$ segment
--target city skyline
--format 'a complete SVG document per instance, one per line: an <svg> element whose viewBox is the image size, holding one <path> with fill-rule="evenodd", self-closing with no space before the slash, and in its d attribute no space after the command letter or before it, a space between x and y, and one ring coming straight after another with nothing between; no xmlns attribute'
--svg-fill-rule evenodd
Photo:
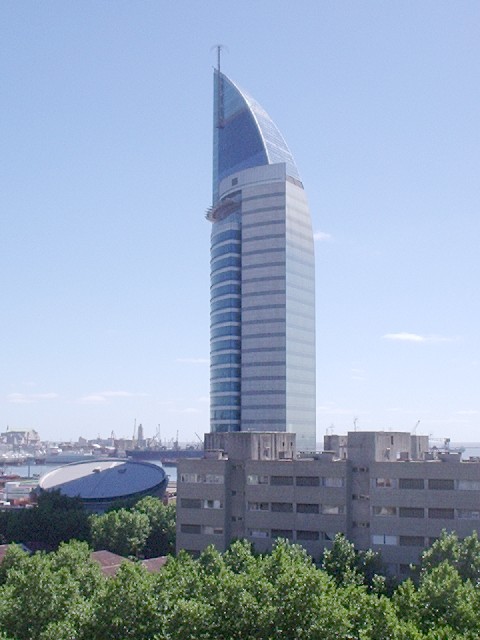
<svg viewBox="0 0 480 640"><path fill-rule="evenodd" d="M294 15L283 0L235 5L212 0L204 3L102 3L4 2L1 8L2 123L0 286L2 292L0 376L0 417L2 430L32 428L49 440L115 435L131 437L134 421L143 424L147 437L159 430L163 439L193 440L209 430L209 230L203 215L211 201L211 68L216 63L212 45L226 43L221 68L258 99L287 138L308 195L316 244L317 442L329 428L344 433L356 424L359 430L409 430L466 441L479 441L480 412L478 380L480 370L479 301L476 292L480 149L478 121L480 44L476 32L480 7L472 1L391 4L305 1Z"/></svg>

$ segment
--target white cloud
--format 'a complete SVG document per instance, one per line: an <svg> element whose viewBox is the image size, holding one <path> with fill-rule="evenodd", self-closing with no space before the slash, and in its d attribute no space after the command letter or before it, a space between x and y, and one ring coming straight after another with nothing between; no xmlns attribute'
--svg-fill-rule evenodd
<svg viewBox="0 0 480 640"><path fill-rule="evenodd" d="M208 364L210 359L206 358L195 358L191 357L193 358L178 358L177 357L176 362L186 364Z"/></svg>
<svg viewBox="0 0 480 640"><path fill-rule="evenodd" d="M333 239L332 235L326 232L318 231L316 232L315 232L313 236L315 242L328 242L333 240Z"/></svg>
<svg viewBox="0 0 480 640"><path fill-rule="evenodd" d="M457 338L435 335L424 335L406 332L400 332L396 333L389 333L385 334L382 338L394 341L398 341L420 343L430 343L451 342L456 340Z"/></svg>
<svg viewBox="0 0 480 640"><path fill-rule="evenodd" d="M90 394L80 398L79 401L82 404L102 404L107 402L107 400L104 396L97 394Z"/></svg>
<svg viewBox="0 0 480 640"><path fill-rule="evenodd" d="M480 412L480 411L472 409L468 409L464 410L461 410L457 411L457 415L468 416L474 416L479 414Z"/></svg>
<svg viewBox="0 0 480 640"><path fill-rule="evenodd" d="M30 404L39 401L46 400L50 400L58 398L58 394L51 392L49 393L40 393L32 394L16 393L12 393L7 396L7 401L11 403L18 404Z"/></svg>
<svg viewBox="0 0 480 640"><path fill-rule="evenodd" d="M59 397L56 393L51 392L49 393L44 393L32 394L32 398L34 399L45 400L55 399Z"/></svg>
<svg viewBox="0 0 480 640"><path fill-rule="evenodd" d="M8 395L7 396L7 401L11 403L20 404L27 404L33 402L33 401L29 395L21 393L12 393Z"/></svg>
<svg viewBox="0 0 480 640"><path fill-rule="evenodd" d="M98 394L108 398L123 397L127 398L134 397L144 397L148 394L142 393L137 393L125 391L108 391L100 392L100 394Z"/></svg>
<svg viewBox="0 0 480 640"><path fill-rule="evenodd" d="M110 399L117 398L145 397L148 394L142 393L136 393L120 390L118 391L109 391L97 392L83 396L78 400L82 404L103 404L107 403Z"/></svg>
<svg viewBox="0 0 480 640"><path fill-rule="evenodd" d="M196 414L201 413L200 409L194 408L188 407L190 408L178 409L171 409L170 411L171 413L186 414Z"/></svg>

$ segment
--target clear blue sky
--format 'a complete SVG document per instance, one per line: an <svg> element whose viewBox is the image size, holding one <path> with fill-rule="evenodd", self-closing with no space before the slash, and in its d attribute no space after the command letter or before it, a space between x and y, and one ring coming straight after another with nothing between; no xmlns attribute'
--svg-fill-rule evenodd
<svg viewBox="0 0 480 640"><path fill-rule="evenodd" d="M479 240L480 234L480 5L477 1L405 0L398 2L319 0L166 1L120 0L35 1L3 0L0 6L0 219L0 428L37 428L44 439L131 435L135 418L152 436L160 423L161 437L189 440L208 431L209 279L209 223L203 218L211 197L212 88L213 44L227 44L221 68L264 106L283 133L295 157L309 200L317 242L317 440L331 427L345 433L358 417L358 429L412 429L419 419L418 433L480 442Z"/></svg>

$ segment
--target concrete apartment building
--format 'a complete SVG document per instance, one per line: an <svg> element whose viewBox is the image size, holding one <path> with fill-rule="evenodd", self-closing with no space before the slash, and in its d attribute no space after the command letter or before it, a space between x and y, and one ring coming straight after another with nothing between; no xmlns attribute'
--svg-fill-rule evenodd
<svg viewBox="0 0 480 640"><path fill-rule="evenodd" d="M409 564L417 561L422 550L441 534L442 529L455 530L461 538L480 528L480 460L462 462L459 453L431 453L428 448L428 437L401 432L351 432L346 436L325 436L325 452L309 458L297 457L294 434L265 432L206 433L204 458L180 462L178 469L177 502L177 548L197 554L211 543L223 552L234 538L246 538L260 551L268 551L277 537L286 538L303 546L317 561L337 532L343 533L360 549L371 548L380 552L392 574L403 575L408 574Z"/></svg>

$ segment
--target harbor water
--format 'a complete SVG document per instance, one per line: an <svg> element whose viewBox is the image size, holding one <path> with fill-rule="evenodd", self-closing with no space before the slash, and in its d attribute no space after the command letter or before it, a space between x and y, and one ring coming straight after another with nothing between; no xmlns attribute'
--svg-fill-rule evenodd
<svg viewBox="0 0 480 640"><path fill-rule="evenodd" d="M39 478L46 473L61 466L57 464L40 464L30 463L32 464L20 465L5 465L2 467L4 475L17 475L23 478ZM177 467L166 465L160 461L148 460L148 462L163 467L170 480L174 483L177 479Z"/></svg>

